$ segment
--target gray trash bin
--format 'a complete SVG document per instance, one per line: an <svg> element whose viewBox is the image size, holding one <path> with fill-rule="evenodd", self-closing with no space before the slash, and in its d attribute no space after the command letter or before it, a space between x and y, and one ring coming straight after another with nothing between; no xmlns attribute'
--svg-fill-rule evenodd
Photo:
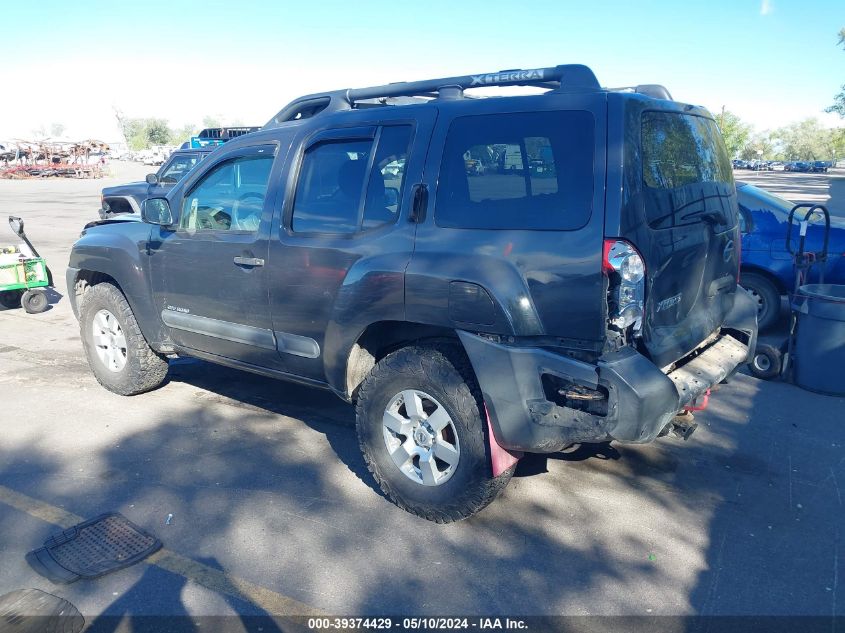
<svg viewBox="0 0 845 633"><path fill-rule="evenodd" d="M821 284L809 284L800 287L793 300L793 309L797 312L798 320L794 352L794 380L797 385L808 390L835 396L845 396L845 285Z"/></svg>

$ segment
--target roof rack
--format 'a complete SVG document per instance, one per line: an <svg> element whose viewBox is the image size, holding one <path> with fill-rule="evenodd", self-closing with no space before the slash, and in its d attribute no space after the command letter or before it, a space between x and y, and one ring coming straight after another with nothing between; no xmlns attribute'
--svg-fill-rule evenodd
<svg viewBox="0 0 845 633"><path fill-rule="evenodd" d="M317 115L351 109L360 101L377 100L382 103L401 103L402 99L422 97L449 99L461 98L465 89L496 86L528 86L565 91L601 90L600 86L592 70L585 65L570 64L538 69L512 69L489 73L407 82L401 82L365 88L340 90L309 95L294 100L277 113L264 127L273 127L285 122L307 118Z"/></svg>
<svg viewBox="0 0 845 633"><path fill-rule="evenodd" d="M666 87L658 84L640 84L642 85L620 87L616 88L609 88L609 92L629 92L641 94L649 97L666 100L674 100Z"/></svg>

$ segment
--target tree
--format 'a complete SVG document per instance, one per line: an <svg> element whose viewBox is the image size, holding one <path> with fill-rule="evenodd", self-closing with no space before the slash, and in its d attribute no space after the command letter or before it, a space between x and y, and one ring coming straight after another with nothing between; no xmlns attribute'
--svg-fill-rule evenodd
<svg viewBox="0 0 845 633"><path fill-rule="evenodd" d="M147 120L145 132L150 145L166 145L170 142L171 132L166 119L157 119L153 118Z"/></svg>
<svg viewBox="0 0 845 633"><path fill-rule="evenodd" d="M751 132L751 126L745 123L735 114L724 109L721 114L716 118L718 124L730 157L734 157L741 152L747 143Z"/></svg>
<svg viewBox="0 0 845 633"><path fill-rule="evenodd" d="M840 117L845 118L845 84L841 85L841 90L834 98L834 102L832 105L825 109L825 112L838 114ZM841 28L838 34L839 39L837 44L843 46L845 49L845 28Z"/></svg>
<svg viewBox="0 0 845 633"><path fill-rule="evenodd" d="M841 155L843 147L843 131L838 129L831 129L823 127L817 119L811 118L781 128L772 133L772 140L779 146L783 158L787 160L829 160L835 155Z"/></svg>
<svg viewBox="0 0 845 633"><path fill-rule="evenodd" d="M176 145L180 145L185 142L190 140L197 130L196 126L192 124L187 124L180 128L171 130L170 143Z"/></svg>
<svg viewBox="0 0 845 633"><path fill-rule="evenodd" d="M64 125L60 123L52 123L50 128L51 136L56 137L60 137L66 129Z"/></svg>
<svg viewBox="0 0 845 633"><path fill-rule="evenodd" d="M206 115L203 119L202 125L204 129L207 128L213 128L222 127L221 120L217 117Z"/></svg>
<svg viewBox="0 0 845 633"><path fill-rule="evenodd" d="M760 159L769 159L774 155L776 142L772 134L767 130L762 132L753 132L743 147L740 152L740 158L747 160Z"/></svg>

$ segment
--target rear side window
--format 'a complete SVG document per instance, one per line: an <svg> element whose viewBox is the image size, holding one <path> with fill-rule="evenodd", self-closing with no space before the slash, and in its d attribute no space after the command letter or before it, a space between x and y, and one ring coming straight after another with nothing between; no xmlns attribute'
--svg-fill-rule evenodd
<svg viewBox="0 0 845 633"><path fill-rule="evenodd" d="M454 119L449 129L437 188L435 218L439 226L455 228L561 230L580 228L591 214L593 191L594 119L587 111L556 111L473 116Z"/></svg>

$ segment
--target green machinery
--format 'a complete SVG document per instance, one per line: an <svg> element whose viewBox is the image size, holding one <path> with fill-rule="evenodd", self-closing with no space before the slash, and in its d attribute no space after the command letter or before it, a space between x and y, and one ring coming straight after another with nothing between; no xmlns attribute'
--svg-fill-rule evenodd
<svg viewBox="0 0 845 633"><path fill-rule="evenodd" d="M9 224L17 236L23 240L29 252L25 252L22 246L14 246L0 247L0 305L9 308L23 307L28 313L40 313L49 308L49 301L45 290L52 285L52 276L44 260L38 253L24 233L24 221L20 217L9 216Z"/></svg>

